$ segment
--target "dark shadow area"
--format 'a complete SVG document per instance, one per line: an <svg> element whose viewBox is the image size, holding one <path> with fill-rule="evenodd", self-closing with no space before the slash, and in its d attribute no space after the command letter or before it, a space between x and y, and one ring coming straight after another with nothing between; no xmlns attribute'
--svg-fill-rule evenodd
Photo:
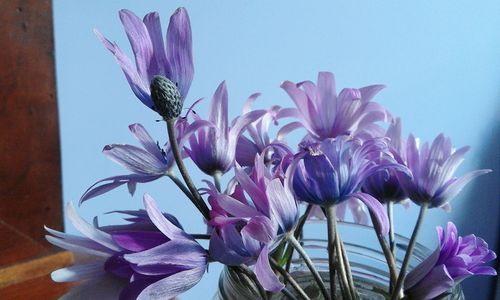
<svg viewBox="0 0 500 300"><path fill-rule="evenodd" d="M500 247L500 233L499 235L500 222L500 122L493 120L492 125L491 135L485 137L481 151L480 168L488 168L494 171L484 176L472 184L470 191L466 198L470 200L464 203L462 217L456 222L460 232L466 234L473 233L487 241L490 248L498 254ZM462 285L466 296L470 298L481 300L494 299L495 294L500 293L500 291L495 291L498 276L475 276L464 281ZM499 272L499 260L494 260L494 266ZM500 107L498 107L496 116L500 111Z"/></svg>

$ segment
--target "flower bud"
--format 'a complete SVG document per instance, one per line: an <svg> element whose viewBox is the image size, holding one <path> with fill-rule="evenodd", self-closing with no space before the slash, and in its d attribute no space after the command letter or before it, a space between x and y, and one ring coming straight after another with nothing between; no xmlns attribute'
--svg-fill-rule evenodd
<svg viewBox="0 0 500 300"><path fill-rule="evenodd" d="M156 111L162 116L164 120L168 120L177 118L180 114L182 109L183 102L178 88L176 84L167 78L163 76L158 75L153 78L150 85L151 95Z"/></svg>

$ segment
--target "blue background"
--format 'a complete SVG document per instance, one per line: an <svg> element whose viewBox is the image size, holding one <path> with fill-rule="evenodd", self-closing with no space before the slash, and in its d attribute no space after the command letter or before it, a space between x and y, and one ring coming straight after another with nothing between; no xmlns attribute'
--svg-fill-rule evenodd
<svg viewBox="0 0 500 300"><path fill-rule="evenodd" d="M409 1L301 1L209 1L189 2L173 1L74 1L54 0L54 9L58 94L62 149L64 202L77 201L86 188L99 179L128 172L105 158L100 152L104 145L111 143L137 143L128 131L127 125L141 122L161 144L167 140L164 124L154 121L159 118L135 98L114 58L103 47L91 31L96 28L130 54L130 47L117 15L119 9L128 8L141 17L152 10L160 12L165 33L169 15L179 6L187 7L193 31L195 76L186 103L202 97L208 99L197 108L200 115L206 116L208 101L221 80L227 80L232 118L239 113L247 96L256 91L264 93L255 106L265 108L273 104L293 106L292 102L278 86L284 80L300 81L308 79L315 80L318 71L333 71L336 75L337 87L358 87L379 83L388 85L376 99L396 115L402 117L405 136L411 132L427 142L443 131L458 147L468 144L473 147L457 174L480 168L491 168L495 171L474 181L453 201L451 214L437 209L429 212L419 241L432 248L436 245L435 225L445 226L449 218L456 223L461 235L474 233L482 237L498 251L499 237L499 172L500 54L500 1ZM139 186L134 197L130 197L123 187L84 204L78 211L88 220L100 214L103 223L116 221L115 216L101 215L107 211L142 207L142 194L148 192L158 201L163 209L176 215L190 232L203 232L203 225L190 203L184 199L167 178ZM220 265L212 264L209 271L200 284L180 298L186 299L209 299L215 289ZM493 286L496 279L483 277L465 281L466 294L475 299L487 299L486 289ZM417 213L416 206L408 210L397 208L396 223L398 232L409 236ZM206 176L194 171L194 178L198 182ZM69 224L66 231L75 232Z"/></svg>

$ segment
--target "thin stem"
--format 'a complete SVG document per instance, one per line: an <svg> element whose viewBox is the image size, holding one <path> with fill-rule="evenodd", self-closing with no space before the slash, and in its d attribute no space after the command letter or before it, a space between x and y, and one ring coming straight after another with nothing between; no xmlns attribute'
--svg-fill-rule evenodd
<svg viewBox="0 0 500 300"><path fill-rule="evenodd" d="M335 251L336 229L336 215L335 211L336 209L335 205L331 204L326 207L325 211L327 219L328 241L328 256L329 264L330 286L330 293L334 299L336 292L336 283L335 279L336 275L337 263L335 257Z"/></svg>
<svg viewBox="0 0 500 300"><path fill-rule="evenodd" d="M297 291L304 300L310 300L309 296L308 296L300 286L291 275L291 274L284 269L271 257L270 258L270 262L272 267L283 276L286 280L286 282L289 282L292 287Z"/></svg>
<svg viewBox="0 0 500 300"><path fill-rule="evenodd" d="M302 232L306 221L311 210L313 206L312 204L308 204L304 213L300 218L298 222L298 224L294 231L294 234L295 238L298 238ZM292 261L292 257L294 249L290 244L287 248L285 253L286 257L286 265L285 269L288 273L289 272L291 265ZM286 280L285 283L286 285Z"/></svg>
<svg viewBox="0 0 500 300"><path fill-rule="evenodd" d="M394 256L390 249L381 233L377 232L375 229L375 233L382 249L388 265L390 276L390 280L389 293L392 293L395 284L398 276L396 264ZM377 222L374 215L370 213L371 220L373 224L377 224L374 222Z"/></svg>
<svg viewBox="0 0 500 300"><path fill-rule="evenodd" d="M395 256L395 235L393 215L393 205L394 205L392 201L389 201L387 204L387 213L389 221L389 226L390 224L389 231L389 242L390 250L393 256Z"/></svg>
<svg viewBox="0 0 500 300"><path fill-rule="evenodd" d="M253 271L248 268L248 267L244 265L240 265L235 267L229 267L234 269L244 275L243 277L250 280L252 282L249 282L255 284L262 299L267 300L268 298L267 293L259 282L256 276Z"/></svg>
<svg viewBox="0 0 500 300"><path fill-rule="evenodd" d="M313 262L311 260L305 251L297 240L294 236L295 235L288 235L288 240L290 243L295 249L303 259L306 264L311 272L319 287L323 295L323 296L326 300L331 299L326 288L322 279L319 273L314 266Z"/></svg>
<svg viewBox="0 0 500 300"><path fill-rule="evenodd" d="M343 260L349 287L351 294L355 300L357 298L357 294L352 275L351 267L350 266L349 259L348 259L344 244L342 240L338 231L337 230L337 235L336 237L339 242L340 246L340 250L342 255Z"/></svg>
<svg viewBox="0 0 500 300"><path fill-rule="evenodd" d="M286 287L281 290L281 291L288 299L293 300L298 300Z"/></svg>
<svg viewBox="0 0 500 300"><path fill-rule="evenodd" d="M211 235L207 234L189 234L195 239L200 239L209 240L211 237Z"/></svg>
<svg viewBox="0 0 500 300"><path fill-rule="evenodd" d="M205 218L205 219L209 220L209 210L199 193L190 177L188 172L183 162L180 152L175 131L175 119L170 119L166 121L170 145L172 152L178 168L189 190L193 196L191 200L193 203L200 211Z"/></svg>
<svg viewBox="0 0 500 300"><path fill-rule="evenodd" d="M167 175L181 190L187 197L193 201L193 197L191 193L181 180L176 176L173 174L167 174Z"/></svg>
<svg viewBox="0 0 500 300"><path fill-rule="evenodd" d="M338 259L337 267L339 279L343 287L345 293L344 298L349 299L354 299L354 295L352 295L351 290L349 287L349 285L346 272L346 264L348 264L348 261L345 261L343 256L341 252L342 250L341 241L338 237L335 240L335 246L337 254L337 261ZM336 219L334 214L333 222L335 227L336 227Z"/></svg>
<svg viewBox="0 0 500 300"><path fill-rule="evenodd" d="M411 257L416 243L416 239L423 221L425 213L428 207L428 203L422 203L417 221L408 245L398 278L392 295L391 300L395 300L399 297L406 275L409 263Z"/></svg>
<svg viewBox="0 0 500 300"><path fill-rule="evenodd" d="M218 191L221 192L221 179L222 173L219 171L215 171L213 175L214 183Z"/></svg>

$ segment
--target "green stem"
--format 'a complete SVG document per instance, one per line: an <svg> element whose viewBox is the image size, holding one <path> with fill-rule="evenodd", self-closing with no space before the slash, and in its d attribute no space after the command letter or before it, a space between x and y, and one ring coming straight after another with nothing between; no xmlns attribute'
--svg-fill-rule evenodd
<svg viewBox="0 0 500 300"><path fill-rule="evenodd" d="M342 254L342 250L341 241L338 237L337 231L333 232L335 236L335 248L337 255L337 268L339 280L343 289L344 293L343 298L346 299L354 299L354 295L352 295L351 291L347 277L346 270L346 266L349 262L344 260L344 256ZM336 217L334 210L332 216L330 211L328 218L332 218L332 222L335 229L336 229ZM327 211L329 210L327 207Z"/></svg>
<svg viewBox="0 0 500 300"><path fill-rule="evenodd" d="M206 204L203 200L190 177L188 172L183 162L180 152L175 131L175 119L170 119L166 121L170 145L173 155L180 173L182 176L190 192L194 196L190 199L193 203L199 210L205 218L205 219L209 220L209 210Z"/></svg>
<svg viewBox="0 0 500 300"><path fill-rule="evenodd" d="M300 286L291 275L291 274L284 269L271 257L270 258L270 262L272 267L283 276L287 283L288 282L289 282L291 286L295 289L304 300L310 300L309 296L308 296Z"/></svg>
<svg viewBox="0 0 500 300"><path fill-rule="evenodd" d="M391 300L395 300L399 298L404 281L406 277L406 274L411 256L416 243L416 239L423 221L425 213L428 207L428 203L422 203L417 221L411 237L409 243L398 278L392 295Z"/></svg>
<svg viewBox="0 0 500 300"><path fill-rule="evenodd" d="M338 231L337 230L337 235L336 237L339 242L340 246L340 250L342 255L343 260L349 287L350 292L353 297L353 299L357 299L357 294L352 275L352 273L350 265L345 248L344 244L342 240Z"/></svg>
<svg viewBox="0 0 500 300"><path fill-rule="evenodd" d="M222 173L219 171L215 171L213 175L214 183L218 191L221 192L221 179Z"/></svg>
<svg viewBox="0 0 500 300"><path fill-rule="evenodd" d="M289 299L292 300L298 300L286 287L282 289L281 292L282 293Z"/></svg>
<svg viewBox="0 0 500 300"><path fill-rule="evenodd" d="M331 299L326 288L322 279L319 273L314 266L313 262L311 260L305 251L297 240L294 236L295 235L289 235L288 240L290 243L295 249L303 259L306 264L311 272L319 287L323 295L324 299L328 300Z"/></svg>
<svg viewBox="0 0 500 300"><path fill-rule="evenodd" d="M382 249L388 265L390 277L390 280L389 293L393 293L392 292L398 276L396 264L394 256L381 233L377 232L375 229L375 233ZM377 221L375 217L371 212L370 214L371 220L374 225Z"/></svg>
<svg viewBox="0 0 500 300"><path fill-rule="evenodd" d="M336 290L336 279L335 281L337 266L337 262L335 256L336 227L336 215L335 211L336 209L335 205L332 204L325 207L325 211L327 219L328 243L328 258L329 264L330 286L330 292L333 298L335 298Z"/></svg>
<svg viewBox="0 0 500 300"><path fill-rule="evenodd" d="M297 226L294 231L294 234L295 238L298 238L302 232L306 221L307 221L308 216L313 206L312 204L308 204L304 213L300 218ZM294 248L290 245L289 244L285 252L286 261L286 265L285 270L289 273L290 269L292 261L292 257ZM286 280L285 283L286 285Z"/></svg>
<svg viewBox="0 0 500 300"><path fill-rule="evenodd" d="M394 258L395 254L395 234L393 216L393 203L394 202L390 201L387 204L387 213L389 221L389 226L390 224L389 231L389 242L390 250Z"/></svg>

